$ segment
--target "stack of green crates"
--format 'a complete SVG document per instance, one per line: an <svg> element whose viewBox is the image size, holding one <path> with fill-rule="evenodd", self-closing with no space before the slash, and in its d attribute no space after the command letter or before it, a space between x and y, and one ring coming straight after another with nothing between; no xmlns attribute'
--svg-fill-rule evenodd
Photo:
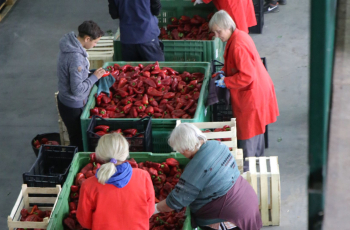
<svg viewBox="0 0 350 230"><path fill-rule="evenodd" d="M205 76L199 98L196 113L192 119L181 119L181 122L206 122L211 121L211 114L210 107L206 108L205 105L207 98L208 94L208 90L211 73L210 67L210 63L206 63L200 62L192 63L184 62L180 63L172 62L159 62L160 67L170 67L179 72L187 71L191 73L195 72L199 72L204 73ZM177 119L167 119L153 118L152 121L152 130L153 152L156 153L163 153L172 152L171 148L167 142L169 136L172 130L175 128ZM90 93L88 101L81 116L81 122L84 150L89 152L88 145L87 130L89 125L91 121L90 116L90 109L95 108L95 98L94 96L97 92L97 88L95 85ZM140 62L107 62L104 67L117 63L121 66L127 64L134 66L138 65ZM109 121L118 120L138 120L135 118L108 118ZM141 64L146 65L155 62L141 62Z"/></svg>
<svg viewBox="0 0 350 230"><path fill-rule="evenodd" d="M89 163L89 153L77 153L74 158L67 178L58 199L54 212L53 211L47 230L65 230L62 223L65 217L67 217L69 212L69 201L70 189L71 185L73 185L76 174L87 164ZM178 160L182 169L187 164L189 160L179 153L158 154L146 153L130 153L130 157L135 159L138 162L152 161L153 162L164 162L168 158L174 158ZM190 218L190 213L188 208L188 210L186 219L182 230L192 230Z"/></svg>
<svg viewBox="0 0 350 230"><path fill-rule="evenodd" d="M223 57L225 45L219 38L214 38L216 39L211 41L193 40L162 40L164 45L164 49L165 61L178 62L209 62L213 60L224 61ZM165 27L169 24L171 24L170 19L171 17L175 17L179 18L183 15L191 17L198 15L206 19L208 15L216 10L215 6L211 3L207 4L201 4L194 6L190 0L171 0L169 1L161 0L162 7L160 15L158 17L159 23L159 27ZM114 61L122 61L121 50L121 45L120 41L114 41Z"/></svg>

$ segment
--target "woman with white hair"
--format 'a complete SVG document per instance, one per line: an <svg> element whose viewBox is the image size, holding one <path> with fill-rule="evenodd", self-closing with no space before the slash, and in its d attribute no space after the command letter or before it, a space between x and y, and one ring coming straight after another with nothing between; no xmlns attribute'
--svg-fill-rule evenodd
<svg viewBox="0 0 350 230"><path fill-rule="evenodd" d="M99 161L106 162L98 170L95 177L91 177L82 183L77 212L77 218L82 227L95 230L118 229L132 229L149 230L149 219L154 212L155 196L153 185L149 173L141 169L131 167L129 163L124 161L129 157L129 148L127 140L121 135L116 133L112 133L101 137L96 148L96 157Z"/></svg>
<svg viewBox="0 0 350 230"><path fill-rule="evenodd" d="M218 229L257 230L262 227L262 223L259 211L258 199L256 193L247 181L241 177L234 158L229 150L227 146L217 141L208 141L203 133L195 126L189 123L182 123L174 129L169 138L169 144L174 150L179 152L187 158L191 159L184 170L178 183L165 200L156 204L155 213L162 212L169 212L173 210L179 210L185 207L189 206L193 217L192 227L199 227L204 230Z"/></svg>
<svg viewBox="0 0 350 230"><path fill-rule="evenodd" d="M253 41L249 35L236 28L235 23L229 15L222 10L215 13L209 23L210 30L214 32L216 37L219 37L223 42L227 42L224 55L224 66L221 72L221 79L216 81L217 86L230 89L230 92L233 115L236 119L237 123L237 129L238 147L243 149L244 158L252 156L263 156L265 144L264 139L265 128L268 124L276 122L279 111L275 92L274 85L268 73L261 60L258 52ZM249 167L248 162L245 162L244 171L248 171Z"/></svg>

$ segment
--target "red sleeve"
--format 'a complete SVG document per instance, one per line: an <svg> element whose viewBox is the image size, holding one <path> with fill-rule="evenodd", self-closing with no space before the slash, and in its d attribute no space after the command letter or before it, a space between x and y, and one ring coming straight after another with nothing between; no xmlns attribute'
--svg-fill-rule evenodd
<svg viewBox="0 0 350 230"><path fill-rule="evenodd" d="M233 59L235 62L238 72L235 74L231 76L226 76L224 79L225 84L228 89L237 89L245 87L252 83L255 80L256 76L256 67L254 61L249 53L246 49L239 47L238 47L234 49Z"/></svg>
<svg viewBox="0 0 350 230"><path fill-rule="evenodd" d="M92 228L92 214L95 208L91 198L87 192L86 189L86 183L83 183L80 190L78 207L77 211L76 216L79 222L83 228L90 229Z"/></svg>
<svg viewBox="0 0 350 230"><path fill-rule="evenodd" d="M155 193L152 181L151 180L150 176L147 172L146 179L146 188L147 200L149 207L149 219L152 216L155 210Z"/></svg>
<svg viewBox="0 0 350 230"><path fill-rule="evenodd" d="M211 2L213 0L201 0L206 4L207 4Z"/></svg>

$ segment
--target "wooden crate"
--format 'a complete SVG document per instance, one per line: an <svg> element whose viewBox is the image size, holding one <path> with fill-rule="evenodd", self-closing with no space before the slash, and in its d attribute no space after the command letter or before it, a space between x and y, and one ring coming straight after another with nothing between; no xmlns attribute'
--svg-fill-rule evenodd
<svg viewBox="0 0 350 230"><path fill-rule="evenodd" d="M16 228L23 228L28 229L30 228L47 229L51 216L48 218L44 218L42 222L28 222L20 221L21 215L20 213L23 208L30 209L36 204L38 204L38 208L43 211L47 210L54 211L59 195L61 191L61 187L62 186L58 185L54 188L27 187L27 185L23 183L22 189L14 206L11 213L8 217L8 226L9 230L13 230ZM54 197L43 197L45 196L37 197L39 196L32 197L28 196L31 194L40 194L45 195L50 194L57 195Z"/></svg>
<svg viewBox="0 0 350 230"><path fill-rule="evenodd" d="M66 127L60 115L58 108L57 96L59 92L56 92L55 95L56 106L58 113L58 117L59 117L58 121L60 137L61 145L69 146L70 144L70 142L68 132Z"/></svg>
<svg viewBox="0 0 350 230"><path fill-rule="evenodd" d="M90 62L90 69L96 69L102 67L105 62L108 62L113 61L114 49L113 45L113 41L114 37L112 36L103 36L94 48L87 50L87 52L89 56L88 58Z"/></svg>
<svg viewBox="0 0 350 230"><path fill-rule="evenodd" d="M236 126L236 119L231 117L231 121L219 122L208 122L190 123L201 129L210 129L221 128L225 125L229 125L232 129L229 131L204 133L208 139L232 138L231 139L231 141L222 141L222 143L233 150L231 152L233 156L234 156L238 166L239 171L243 174L243 153L242 149L237 149L237 145ZM177 120L177 122L176 126L180 125L181 124L181 120Z"/></svg>
<svg viewBox="0 0 350 230"><path fill-rule="evenodd" d="M12 8L17 1L18 0L7 0L1 5L0 6L0 11L1 9L0 16L0 23L2 20Z"/></svg>
<svg viewBox="0 0 350 230"><path fill-rule="evenodd" d="M280 224L281 193L280 186L280 176L278 160L278 156L271 156L269 157L248 157L244 160L249 161L249 167L250 171L242 175L251 185L257 194L259 199L259 205L263 226L278 225Z"/></svg>

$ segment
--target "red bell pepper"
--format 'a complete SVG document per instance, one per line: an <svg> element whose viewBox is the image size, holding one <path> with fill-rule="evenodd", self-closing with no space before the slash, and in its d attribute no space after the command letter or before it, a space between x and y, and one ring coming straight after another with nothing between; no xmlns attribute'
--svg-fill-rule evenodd
<svg viewBox="0 0 350 230"><path fill-rule="evenodd" d="M138 113L144 112L146 109L147 108L143 105L141 105L136 108L136 109Z"/></svg>
<svg viewBox="0 0 350 230"><path fill-rule="evenodd" d="M166 174L168 174L170 171L170 169L167 163L165 162L161 163L161 166L160 167L162 171Z"/></svg>
<svg viewBox="0 0 350 230"><path fill-rule="evenodd" d="M99 125L95 127L94 130L97 131L102 130L100 131L108 132L110 127L106 125Z"/></svg>
<svg viewBox="0 0 350 230"><path fill-rule="evenodd" d="M190 83L188 85L189 88L194 89L197 85L198 81L197 80L194 80L190 81Z"/></svg>
<svg viewBox="0 0 350 230"><path fill-rule="evenodd" d="M156 83L151 79L149 78L147 78L142 81L150 86L155 88L156 87Z"/></svg>
<svg viewBox="0 0 350 230"><path fill-rule="evenodd" d="M89 163L80 170L80 173L84 174L88 171L93 169L93 165L91 162Z"/></svg>
<svg viewBox="0 0 350 230"><path fill-rule="evenodd" d="M132 103L134 100L135 102L135 99L129 96L130 97L127 97L121 100L121 102L124 106L125 105Z"/></svg>
<svg viewBox="0 0 350 230"><path fill-rule="evenodd" d="M131 134L132 136L136 135L137 131L137 129L127 129L122 131L124 132L122 133L127 134Z"/></svg>
<svg viewBox="0 0 350 230"><path fill-rule="evenodd" d="M157 118L162 118L163 116L163 114L161 113L154 113L154 117Z"/></svg>
<svg viewBox="0 0 350 230"><path fill-rule="evenodd" d="M132 103L128 104L123 107L123 110L124 114L128 114L130 110L133 105Z"/></svg>
<svg viewBox="0 0 350 230"><path fill-rule="evenodd" d="M185 111L181 109L176 109L178 110L173 110L171 113L171 115L173 115L177 117L179 117L183 116L186 112Z"/></svg>
<svg viewBox="0 0 350 230"><path fill-rule="evenodd" d="M118 87L116 88L120 89L124 87L128 82L129 81L125 78L120 78L118 85Z"/></svg>
<svg viewBox="0 0 350 230"><path fill-rule="evenodd" d="M180 17L181 20L185 22L188 22L192 19L190 17L186 16L184 16L184 15Z"/></svg>
<svg viewBox="0 0 350 230"><path fill-rule="evenodd" d="M94 172L93 174L92 170L90 170L86 172L85 175L86 179L90 177L93 177L94 176Z"/></svg>
<svg viewBox="0 0 350 230"><path fill-rule="evenodd" d="M79 191L79 187L75 185L71 185L70 191L74 193L74 192L78 192Z"/></svg>
<svg viewBox="0 0 350 230"><path fill-rule="evenodd" d="M181 118L186 119L190 119L192 117L188 114L184 114Z"/></svg>
<svg viewBox="0 0 350 230"><path fill-rule="evenodd" d="M178 19L176 17L172 17L171 19L170 17L171 24L174 25L178 25Z"/></svg>
<svg viewBox="0 0 350 230"><path fill-rule="evenodd" d="M225 130L222 128L216 128L216 130L215 128L213 132L221 132Z"/></svg>
<svg viewBox="0 0 350 230"><path fill-rule="evenodd" d="M152 106L148 106L145 111L145 113L149 115L153 115L154 113L154 108Z"/></svg>
<svg viewBox="0 0 350 230"><path fill-rule="evenodd" d="M144 72L140 73L141 75L147 78L150 78L151 74L149 71L142 71Z"/></svg>
<svg viewBox="0 0 350 230"><path fill-rule="evenodd" d="M223 128L224 131L230 131L231 129L232 128L228 125L224 125Z"/></svg>
<svg viewBox="0 0 350 230"><path fill-rule="evenodd" d="M183 110L185 111L192 107L192 105L196 102L192 99L190 99L189 98L188 103L184 109Z"/></svg>
<svg viewBox="0 0 350 230"><path fill-rule="evenodd" d="M143 87L138 88L140 89L136 89L135 87L134 92L138 94L143 94L145 90L145 88Z"/></svg>
<svg viewBox="0 0 350 230"><path fill-rule="evenodd" d="M148 95L154 96L157 97L163 96L163 93L157 90L153 87L149 87L147 91Z"/></svg>
<svg viewBox="0 0 350 230"><path fill-rule="evenodd" d="M147 93L146 95L145 93L142 99L142 104L147 105L149 104L148 97Z"/></svg>
<svg viewBox="0 0 350 230"><path fill-rule="evenodd" d="M137 118L138 117L138 113L136 107L132 107L130 113L131 111L131 115L133 118Z"/></svg>
<svg viewBox="0 0 350 230"><path fill-rule="evenodd" d="M179 40L180 38L179 37L179 33L177 29L175 29L171 31L171 34L174 39L175 40Z"/></svg>
<svg viewBox="0 0 350 230"><path fill-rule="evenodd" d="M114 67L112 66L107 66L106 69L110 71L113 71L114 69Z"/></svg>
<svg viewBox="0 0 350 230"><path fill-rule="evenodd" d="M153 168L149 168L149 172L151 176L152 179L153 177L153 179L157 177L158 177L158 171L157 170Z"/></svg>
<svg viewBox="0 0 350 230"><path fill-rule="evenodd" d="M96 107L92 109L90 109L90 115L98 115L99 113L99 111L97 107Z"/></svg>
<svg viewBox="0 0 350 230"><path fill-rule="evenodd" d="M70 230L74 230L76 229L75 220L73 218L69 217L68 217L63 220L63 224Z"/></svg>
<svg viewBox="0 0 350 230"><path fill-rule="evenodd" d="M124 66L120 68L122 72L123 70L124 74L126 72L130 69L134 69L133 68L132 66L127 64L128 65L124 65Z"/></svg>
<svg viewBox="0 0 350 230"><path fill-rule="evenodd" d="M175 110L171 105L167 104L166 105L167 109L171 112L170 113L174 111Z"/></svg>
<svg viewBox="0 0 350 230"><path fill-rule="evenodd" d="M164 111L164 110L158 107L153 107L155 113L163 113Z"/></svg>
<svg viewBox="0 0 350 230"><path fill-rule="evenodd" d="M109 105L106 107L106 111L113 111L114 112L116 110L117 106L115 105Z"/></svg>
<svg viewBox="0 0 350 230"><path fill-rule="evenodd" d="M179 161L175 160L177 159L172 158L168 158L167 157L166 162L167 165L172 167L179 166Z"/></svg>
<svg viewBox="0 0 350 230"><path fill-rule="evenodd" d="M77 210L77 206L75 202L69 202L69 209L70 211L75 210Z"/></svg>
<svg viewBox="0 0 350 230"><path fill-rule="evenodd" d="M175 97L175 93L173 92L168 92L164 94L163 98L165 99L174 98Z"/></svg>
<svg viewBox="0 0 350 230"><path fill-rule="evenodd" d="M79 197L79 193L77 192L73 193L70 193L70 199L78 199ZM85 179L85 178L84 177L84 179Z"/></svg>
<svg viewBox="0 0 350 230"><path fill-rule="evenodd" d="M129 95L130 94L126 91L122 89L118 89L117 92L122 98L123 98Z"/></svg>

